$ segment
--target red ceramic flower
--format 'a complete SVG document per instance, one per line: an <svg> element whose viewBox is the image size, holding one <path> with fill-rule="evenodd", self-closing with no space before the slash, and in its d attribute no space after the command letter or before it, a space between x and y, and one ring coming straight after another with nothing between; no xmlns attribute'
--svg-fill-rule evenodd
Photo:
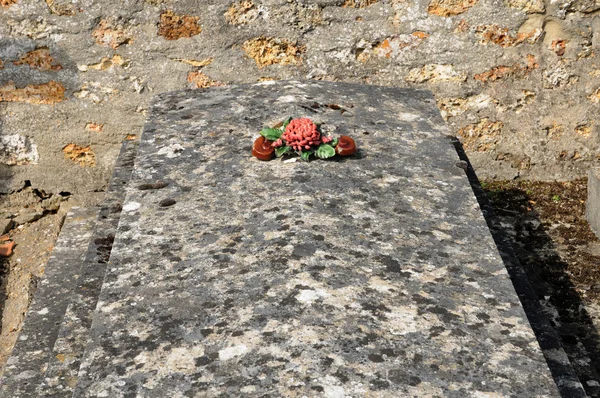
<svg viewBox="0 0 600 398"><path fill-rule="evenodd" d="M309 118L298 118L290 121L281 137L285 141L287 145L292 147L295 151L307 150L309 149L314 145L322 144L321 135L317 129L317 127Z"/></svg>

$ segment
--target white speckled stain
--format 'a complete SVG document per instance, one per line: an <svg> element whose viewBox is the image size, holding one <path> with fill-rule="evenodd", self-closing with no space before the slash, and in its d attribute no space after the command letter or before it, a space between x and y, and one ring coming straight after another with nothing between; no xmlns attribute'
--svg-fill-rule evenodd
<svg viewBox="0 0 600 398"><path fill-rule="evenodd" d="M386 314L389 320L390 332L395 335L404 335L416 332L421 329L426 329L427 325L425 319L418 316L418 307L398 306L390 312Z"/></svg>
<svg viewBox="0 0 600 398"><path fill-rule="evenodd" d="M144 372L155 372L160 376L165 376L172 373L189 374L196 372L195 363L196 359L204 355L204 347L200 345L180 347L176 347L169 350L165 350L165 343L157 349L153 351L143 351L133 359L137 369Z"/></svg>
<svg viewBox="0 0 600 398"><path fill-rule="evenodd" d="M254 84L254 86L266 86L275 85L277 82L273 80L268 80Z"/></svg>
<svg viewBox="0 0 600 398"><path fill-rule="evenodd" d="M184 147L179 144L176 143L160 148L157 152L158 155L166 155L167 158L172 158L180 156L182 151L184 150Z"/></svg>
<svg viewBox="0 0 600 398"><path fill-rule="evenodd" d="M243 345L239 345L225 348L219 351L219 359L222 360L228 360L234 358L234 357L243 355L248 351L247 346L242 344Z"/></svg>
<svg viewBox="0 0 600 398"><path fill-rule="evenodd" d="M324 291L320 290L314 291L316 290L302 290L296 297L297 300L309 306L314 302L321 298L325 298L329 295Z"/></svg>
<svg viewBox="0 0 600 398"><path fill-rule="evenodd" d="M474 398L502 398L506 397L505 395L492 392L489 392L475 391L472 396Z"/></svg>
<svg viewBox="0 0 600 398"><path fill-rule="evenodd" d="M49 312L48 308L46 307L41 310L37 312L39 313L37 314L44 315L49 313Z"/></svg>
<svg viewBox="0 0 600 398"><path fill-rule="evenodd" d="M286 95L279 97L277 100L277 102L288 103L294 102L296 101L296 97L292 95Z"/></svg>
<svg viewBox="0 0 600 398"><path fill-rule="evenodd" d="M321 380L323 389L323 397L330 398L345 398L346 394L345 390L342 386L336 385L340 382L337 379L331 376L327 376Z"/></svg>
<svg viewBox="0 0 600 398"><path fill-rule="evenodd" d="M452 236L443 232L437 230L433 230L432 233L434 236L440 240L451 240L452 238Z"/></svg>
<svg viewBox="0 0 600 398"><path fill-rule="evenodd" d="M126 212L130 212L138 210L141 206L141 204L137 202L130 202L124 205L123 206L123 211Z"/></svg>
<svg viewBox="0 0 600 398"><path fill-rule="evenodd" d="M405 121L411 122L416 121L423 118L421 116L417 114L401 112L401 113L398 114L399 119Z"/></svg>

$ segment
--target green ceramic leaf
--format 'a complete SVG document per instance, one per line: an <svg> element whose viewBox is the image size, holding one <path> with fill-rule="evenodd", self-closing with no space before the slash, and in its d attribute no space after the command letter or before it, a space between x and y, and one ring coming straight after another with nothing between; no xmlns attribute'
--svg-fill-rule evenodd
<svg viewBox="0 0 600 398"><path fill-rule="evenodd" d="M308 161L310 156L313 152L313 151L308 150L310 151L302 151L300 156L302 160L307 161Z"/></svg>
<svg viewBox="0 0 600 398"><path fill-rule="evenodd" d="M292 117L290 117L285 121L284 121L280 129L283 131L285 131L286 128L288 124L289 124L292 119Z"/></svg>
<svg viewBox="0 0 600 398"><path fill-rule="evenodd" d="M331 145L327 144L321 144L317 149L315 153L315 155L319 158L324 159L332 157L336 154L335 150Z"/></svg>
<svg viewBox="0 0 600 398"><path fill-rule="evenodd" d="M291 150L291 147L289 146L283 146L275 148L275 153L276 157L280 157Z"/></svg>
<svg viewBox="0 0 600 398"><path fill-rule="evenodd" d="M333 147L337 146L338 142L338 138L337 137L333 139L330 143L331 146Z"/></svg>
<svg viewBox="0 0 600 398"><path fill-rule="evenodd" d="M265 129L261 130L260 134L268 140L273 141L274 141L280 138L282 134L282 131L278 129L268 128L263 128Z"/></svg>

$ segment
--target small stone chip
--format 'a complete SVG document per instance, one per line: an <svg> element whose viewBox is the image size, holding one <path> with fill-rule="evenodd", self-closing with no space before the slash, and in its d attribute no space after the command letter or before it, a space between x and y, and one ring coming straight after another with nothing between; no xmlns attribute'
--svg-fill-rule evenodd
<svg viewBox="0 0 600 398"><path fill-rule="evenodd" d="M148 183L140 184L138 187L139 190L153 190L160 189L164 188L168 186L168 183L164 182L156 182L154 183Z"/></svg>
<svg viewBox="0 0 600 398"><path fill-rule="evenodd" d="M176 202L175 200L171 198L166 198L168 199L164 199L159 202L159 206L164 207L168 207L173 205L177 203Z"/></svg>

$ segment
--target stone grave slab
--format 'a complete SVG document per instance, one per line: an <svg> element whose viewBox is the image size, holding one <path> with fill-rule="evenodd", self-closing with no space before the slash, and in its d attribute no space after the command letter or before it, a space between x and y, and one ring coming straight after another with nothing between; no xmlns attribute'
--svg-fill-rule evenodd
<svg viewBox="0 0 600 398"><path fill-rule="evenodd" d="M430 92L326 82L266 82L258 84L160 94L150 111L130 183L74 396L307 397L377 396L516 397L555 397L558 391L506 271L433 98ZM360 150L354 157L306 162L260 161L250 156L251 143L263 127L274 125L289 116L310 118L328 131L354 137Z"/></svg>

